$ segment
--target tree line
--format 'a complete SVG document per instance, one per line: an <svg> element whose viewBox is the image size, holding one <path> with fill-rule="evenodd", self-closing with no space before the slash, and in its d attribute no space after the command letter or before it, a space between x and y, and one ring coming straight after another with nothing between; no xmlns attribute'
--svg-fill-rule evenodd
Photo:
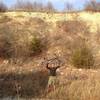
<svg viewBox="0 0 100 100"><path fill-rule="evenodd" d="M37 11L41 12L44 11L51 12L55 12L56 10L52 3L48 1L46 5L42 4L44 3L34 1L34 2L27 1L21 0L17 0L17 2L9 8L8 9L7 5L2 2L0 2L0 12L13 11L32 11L36 12L34 11L38 12Z"/></svg>
<svg viewBox="0 0 100 100"><path fill-rule="evenodd" d="M35 1L33 2L21 0L17 0L15 4L8 8L7 5L2 2L0 2L0 12L13 11L27 11L42 12L59 12L57 10L52 3L53 2L48 1L46 5L45 5L41 2L37 2ZM84 9L83 10L87 11L91 11L100 12L100 2L96 2L95 0L93 1L94 0L90 0L86 2L84 6ZM67 12L76 11L76 10L73 5L73 4L66 2L64 4L64 10L63 8L62 12Z"/></svg>

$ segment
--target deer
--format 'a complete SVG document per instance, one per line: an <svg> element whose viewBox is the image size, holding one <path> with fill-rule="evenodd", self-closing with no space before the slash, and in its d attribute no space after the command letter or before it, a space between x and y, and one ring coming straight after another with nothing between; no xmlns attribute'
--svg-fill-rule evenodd
<svg viewBox="0 0 100 100"><path fill-rule="evenodd" d="M53 91L55 91L56 87L55 89L55 85L57 84L57 76L56 78L57 74L57 69L61 67L61 60L57 57L59 56L55 56L55 57L50 59L44 58L45 66L46 68L49 72L49 78L47 88L47 93Z"/></svg>

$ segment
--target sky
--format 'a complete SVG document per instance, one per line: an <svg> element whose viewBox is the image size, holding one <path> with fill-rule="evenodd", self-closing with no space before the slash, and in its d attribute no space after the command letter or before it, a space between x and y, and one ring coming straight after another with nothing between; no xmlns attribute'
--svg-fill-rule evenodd
<svg viewBox="0 0 100 100"><path fill-rule="evenodd" d="M66 2L73 3L71 4L75 7L74 8L78 9L82 9L86 2L87 1L89 0L26 0L29 1L34 1L41 2L45 4L47 4L45 3L49 1L52 2L56 9L57 8L59 10L63 10L64 8L64 3ZM14 3L18 0L0 0L1 1L2 1L10 7L11 5L16 4ZM95 0L99 2L100 2L100 0ZM25 0L24 0L23 1L27 1ZM22 1L22 0L21 0L21 1Z"/></svg>

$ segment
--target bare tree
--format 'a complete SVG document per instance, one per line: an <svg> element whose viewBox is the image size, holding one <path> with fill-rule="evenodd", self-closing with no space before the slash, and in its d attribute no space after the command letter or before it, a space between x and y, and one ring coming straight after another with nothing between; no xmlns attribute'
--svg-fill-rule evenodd
<svg viewBox="0 0 100 100"><path fill-rule="evenodd" d="M14 6L15 10L19 10L30 11L39 11L39 12L43 11L52 12L56 11L52 3L51 2L47 2L47 4L45 7L42 2L38 2L34 1L35 2L21 0L17 0L16 4Z"/></svg>
<svg viewBox="0 0 100 100"><path fill-rule="evenodd" d="M37 11L38 5L38 4L35 0L33 3L33 11Z"/></svg>
<svg viewBox="0 0 100 100"><path fill-rule="evenodd" d="M8 8L7 7L3 2L0 2L0 12L4 12L7 11Z"/></svg>
<svg viewBox="0 0 100 100"><path fill-rule="evenodd" d="M43 11L44 7L45 6L41 3L35 2L37 1L32 2L28 1L22 1L24 0L20 1L22 0L17 0L16 4L14 5L15 7L14 6L15 10L19 10L30 11Z"/></svg>
<svg viewBox="0 0 100 100"><path fill-rule="evenodd" d="M54 12L55 10L55 9L52 3L50 2L48 2L45 8L46 11L49 12Z"/></svg>
<svg viewBox="0 0 100 100"><path fill-rule="evenodd" d="M86 2L84 10L87 11L100 11L100 3L98 2L95 1L97 0L90 0Z"/></svg>
<svg viewBox="0 0 100 100"><path fill-rule="evenodd" d="M24 10L25 9L29 11L32 11L33 9L34 8L32 3L28 1L27 1L24 6Z"/></svg>
<svg viewBox="0 0 100 100"><path fill-rule="evenodd" d="M15 10L18 9L16 10L21 9L23 8L23 0L22 2L19 0L17 0L14 6Z"/></svg>
<svg viewBox="0 0 100 100"><path fill-rule="evenodd" d="M41 12L42 11L44 10L44 6L43 3L37 3L37 10Z"/></svg>
<svg viewBox="0 0 100 100"><path fill-rule="evenodd" d="M29 11L33 10L33 4L29 1L26 2L22 0L21 2L21 0L17 0L16 4L15 5L15 9L18 10L24 10Z"/></svg>
<svg viewBox="0 0 100 100"><path fill-rule="evenodd" d="M65 4L64 11L69 11L67 12L73 11L74 8L72 4L67 2Z"/></svg>

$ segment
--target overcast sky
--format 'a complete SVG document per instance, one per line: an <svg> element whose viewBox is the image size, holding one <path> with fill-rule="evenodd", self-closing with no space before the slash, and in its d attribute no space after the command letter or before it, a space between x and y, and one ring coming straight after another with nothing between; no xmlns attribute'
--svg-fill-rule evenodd
<svg viewBox="0 0 100 100"><path fill-rule="evenodd" d="M43 2L44 4L49 1L51 1L55 7L56 8L59 10L62 10L64 7L64 3L67 2L72 3L73 4L75 8L82 9L86 1L89 1L87 0L20 0L23 1L32 1ZM9 6L13 5L13 3L14 5L17 0L0 0L1 1L2 1L8 5ZM99 1L100 3L100 0L96 0Z"/></svg>

